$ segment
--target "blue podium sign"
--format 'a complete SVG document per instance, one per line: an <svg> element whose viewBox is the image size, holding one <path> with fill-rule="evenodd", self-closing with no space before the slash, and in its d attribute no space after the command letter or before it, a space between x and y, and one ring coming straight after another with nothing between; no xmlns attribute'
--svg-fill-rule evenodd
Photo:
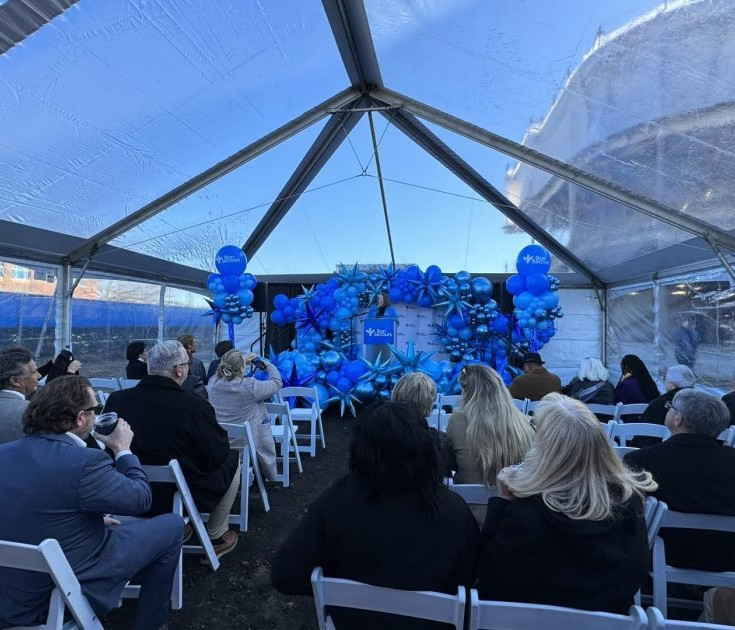
<svg viewBox="0 0 735 630"><path fill-rule="evenodd" d="M389 344L395 344L395 320L391 319L379 318L377 319L368 319L364 320L364 345Z"/></svg>

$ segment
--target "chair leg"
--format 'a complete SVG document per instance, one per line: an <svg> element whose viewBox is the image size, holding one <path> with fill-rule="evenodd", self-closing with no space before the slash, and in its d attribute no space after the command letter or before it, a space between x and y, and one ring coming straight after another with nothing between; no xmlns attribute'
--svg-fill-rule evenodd
<svg viewBox="0 0 735 630"><path fill-rule="evenodd" d="M319 434L321 441L322 448L326 448L325 438L322 419L321 410L319 410L317 414L317 419L319 427Z"/></svg>
<svg viewBox="0 0 735 630"><path fill-rule="evenodd" d="M653 606L659 609L664 617L667 618L667 581L664 541L658 536L654 542L653 551Z"/></svg>
<svg viewBox="0 0 735 630"><path fill-rule="evenodd" d="M263 505L264 509L264 512L268 512L270 508L269 501L262 473L257 457L257 453L253 444L251 442L248 446L250 454L251 465L253 469Z"/></svg>
<svg viewBox="0 0 735 630"><path fill-rule="evenodd" d="M317 425L317 419L316 414L313 413L310 423L310 446L309 451L311 458L315 457L316 453L316 447Z"/></svg>
<svg viewBox="0 0 735 630"><path fill-rule="evenodd" d="M289 428L291 435L291 442L294 449L294 453L297 464L297 468L299 473L303 473L302 461L301 461L299 448L296 433L293 429L293 424ZM287 448L287 455L289 450L291 450Z"/></svg>

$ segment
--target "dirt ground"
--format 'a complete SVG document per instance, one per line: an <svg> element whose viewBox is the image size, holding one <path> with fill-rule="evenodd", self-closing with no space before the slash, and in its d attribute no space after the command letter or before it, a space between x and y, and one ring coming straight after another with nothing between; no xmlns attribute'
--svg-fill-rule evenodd
<svg viewBox="0 0 735 630"><path fill-rule="evenodd" d="M333 481L347 472L348 447L353 422L352 418L341 419L336 415L325 413L324 420L327 450L319 449L314 459L302 452L303 474L297 474L295 463L291 468L291 484L289 488L278 487L275 491L269 491L271 510L265 514L257 494L251 491L249 530L240 536L237 548L222 559L220 569L214 573L207 567L201 566L197 555L184 555L184 586L183 609L172 612L169 619L169 629L216 629L261 630L278 629L311 630L317 628L313 599L305 597L290 597L279 594L270 584L270 559L280 542L286 537L309 504ZM123 605L102 619L104 627L113 630L126 630L132 627L135 600L124 600Z"/></svg>

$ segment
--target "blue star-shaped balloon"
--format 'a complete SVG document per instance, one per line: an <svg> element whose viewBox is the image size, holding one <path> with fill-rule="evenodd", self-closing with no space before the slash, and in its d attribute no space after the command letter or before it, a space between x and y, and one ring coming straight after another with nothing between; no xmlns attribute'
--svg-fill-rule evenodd
<svg viewBox="0 0 735 630"><path fill-rule="evenodd" d="M465 317L465 311L471 309L471 304L463 299L457 286L452 292L447 287L443 287L439 290L441 295L446 298L443 302L436 302L436 306L448 306L444 316L447 319L455 310L464 321Z"/></svg>
<svg viewBox="0 0 735 630"><path fill-rule="evenodd" d="M424 295L430 298L432 304L434 304L438 301L439 293L442 288L442 277L425 271L421 280L410 280L408 281L419 286L418 296L418 300L421 301Z"/></svg>
<svg viewBox="0 0 735 630"><path fill-rule="evenodd" d="M297 298L301 301L308 303L317 295L317 291L314 287L314 285L307 289L303 284L302 286L303 293Z"/></svg>
<svg viewBox="0 0 735 630"><path fill-rule="evenodd" d="M386 290L390 288L392 281L396 278L397 272L392 263L385 267L380 267L380 275L383 285Z"/></svg>
<svg viewBox="0 0 735 630"><path fill-rule="evenodd" d="M366 290L369 295L368 304L376 304L379 296L386 291L385 285L384 281L380 280L375 282L368 280L366 284Z"/></svg>
<svg viewBox="0 0 735 630"><path fill-rule="evenodd" d="M342 288L346 288L350 286L354 286L360 290L364 289L367 274L366 274L358 269L358 263L356 263L351 269L343 264L340 264L340 272L335 274L339 281Z"/></svg>
<svg viewBox="0 0 735 630"><path fill-rule="evenodd" d="M434 328L433 336L434 336L436 340L441 342L442 338L447 337L448 334L447 329L447 325L446 318L439 323L432 323L432 327Z"/></svg>
<svg viewBox="0 0 735 630"><path fill-rule="evenodd" d="M305 332L312 329L319 331L319 318L323 311L323 308L315 311L307 300L303 305L303 310L300 308L294 312L294 320L297 330Z"/></svg>
<svg viewBox="0 0 735 630"><path fill-rule="evenodd" d="M323 347L337 351L341 356L343 361L349 361L348 357L351 353L352 344L348 342L344 343L341 336L339 333L335 333L331 341L325 339L320 342Z"/></svg>
<svg viewBox="0 0 735 630"><path fill-rule="evenodd" d="M345 406L348 406L353 416L356 417L356 413L354 405L355 402L360 403L359 399L354 396L351 391L345 392L341 391L333 385L328 385L336 394L327 400L324 405L325 407L333 402L340 401L340 416L344 417Z"/></svg>
<svg viewBox="0 0 735 630"><path fill-rule="evenodd" d="M418 371L423 363L433 356L435 352L426 353L422 351L416 352L413 339L410 339L407 343L407 348L405 353L400 351L393 345L388 345L401 369L405 373L410 373Z"/></svg>
<svg viewBox="0 0 735 630"><path fill-rule="evenodd" d="M375 360L372 364L369 360L361 356L360 358L366 365L368 371L360 377L360 380L374 381L377 376L383 374L390 374L399 370L401 366L391 365L392 361L392 357L388 357L385 362L381 362L382 354L380 352Z"/></svg>

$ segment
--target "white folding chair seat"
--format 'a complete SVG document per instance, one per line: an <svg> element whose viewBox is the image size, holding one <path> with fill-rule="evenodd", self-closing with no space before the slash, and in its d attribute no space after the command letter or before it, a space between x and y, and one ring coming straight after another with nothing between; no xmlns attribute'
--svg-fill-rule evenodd
<svg viewBox="0 0 735 630"><path fill-rule="evenodd" d="M54 583L55 587L51 593L49 610L46 624L32 627L50 630L64 630L78 627L84 630L95 630L103 627L83 593L81 587L70 566L57 540L48 538L37 545L32 545L0 540L0 567L4 567L49 574ZM75 621L64 625L64 613L67 608Z"/></svg>
<svg viewBox="0 0 735 630"><path fill-rule="evenodd" d="M664 540L660 536L656 536L653 546L653 605L660 610L664 617L667 615L667 582L713 587L722 586L734 587L735 583L735 571L725 571L719 572L675 567L667 565L666 561ZM685 513L664 509L659 525L661 529L689 529L706 530L735 533L735 516L712 515L708 514Z"/></svg>
<svg viewBox="0 0 735 630"><path fill-rule="evenodd" d="M479 600L477 591L473 588L470 592L470 607L469 630L547 630L551 629L576 630L645 630L647 626L647 619L643 609L637 606L632 606L627 616L609 613L535 604L491 601Z"/></svg>
<svg viewBox="0 0 735 630"><path fill-rule="evenodd" d="M448 478L447 487L452 491L461 496L467 504L474 505L481 505L486 506L490 497L497 496L497 488L485 486L484 484L455 484L451 478Z"/></svg>
<svg viewBox="0 0 735 630"><path fill-rule="evenodd" d="M280 446L282 465L282 473L278 476L278 480L282 482L284 487L289 487L290 483L290 452L293 450L299 474L303 472L296 436L298 428L293 425L288 404L282 403L265 403L266 411L271 419L273 437ZM280 424L276 423L280 420Z"/></svg>
<svg viewBox="0 0 735 630"><path fill-rule="evenodd" d="M334 606L400 615L451 624L458 630L463 628L466 603L465 587L459 587L457 595L451 595L428 591L410 591L374 586L350 580L324 577L321 566L312 570L311 579L319 630L333 629L334 625L326 610L326 606Z"/></svg>
<svg viewBox="0 0 735 630"><path fill-rule="evenodd" d="M732 630L733 626L729 625L711 624L699 621L688 621L666 620L661 612L656 607L649 607L646 611L649 624L647 630L687 629L692 630Z"/></svg>
<svg viewBox="0 0 735 630"><path fill-rule="evenodd" d="M227 431L231 441L231 448L238 450L246 449L248 452L248 457L249 465L252 469L261 498L263 504L264 512L268 512L270 508L266 487L258 459L251 428L249 423L245 422L241 424L229 423L219 423ZM247 479L249 490L251 479L249 475ZM244 455L241 460L241 467L244 459Z"/></svg>
<svg viewBox="0 0 735 630"><path fill-rule="evenodd" d="M449 417L458 405L461 397L460 395L442 395L440 401L438 421L438 429L442 432L446 432L446 428L449 420ZM447 412L443 407L448 407L453 411Z"/></svg>
<svg viewBox="0 0 735 630"><path fill-rule="evenodd" d="M524 414L527 412L528 404L530 402L528 398L522 399L515 399L514 397L513 402L514 406Z"/></svg>
<svg viewBox="0 0 735 630"><path fill-rule="evenodd" d="M718 436L717 439L723 442L725 446L733 447L735 444L735 425L730 425L727 429L723 430Z"/></svg>
<svg viewBox="0 0 735 630"><path fill-rule="evenodd" d="M623 423L625 416L640 416L645 411L648 406L648 403L638 403L634 404L621 404L617 419Z"/></svg>
<svg viewBox="0 0 735 630"><path fill-rule="evenodd" d="M614 440L619 440L620 446L626 446L629 439L640 436L661 438L663 440L668 439L670 432L664 425L649 423L618 423L614 427L612 438Z"/></svg>
<svg viewBox="0 0 735 630"><path fill-rule="evenodd" d="M125 379L122 378L118 379L119 383L119 389L126 389L131 388L136 386L140 381L139 379Z"/></svg>
<svg viewBox="0 0 735 630"><path fill-rule="evenodd" d="M299 398L305 400L309 403L309 407L305 408L297 407L290 407L291 418L292 422L310 422L310 428L309 435L299 436L308 440L308 445L299 445L299 449L303 452L308 452L311 457L315 457L317 437L321 442L322 448L326 448L321 411L318 398L318 394L315 388L301 387L284 387L277 394L278 402L289 404L287 398Z"/></svg>
<svg viewBox="0 0 735 630"><path fill-rule="evenodd" d="M621 407L622 407L622 402L615 405L609 405L594 403L588 403L587 406L595 415L603 415L610 416L610 420L618 420Z"/></svg>
<svg viewBox="0 0 735 630"><path fill-rule="evenodd" d="M95 391L100 390L105 390L109 392L119 390L120 386L119 382L117 378L91 378L89 380L92 387Z"/></svg>

